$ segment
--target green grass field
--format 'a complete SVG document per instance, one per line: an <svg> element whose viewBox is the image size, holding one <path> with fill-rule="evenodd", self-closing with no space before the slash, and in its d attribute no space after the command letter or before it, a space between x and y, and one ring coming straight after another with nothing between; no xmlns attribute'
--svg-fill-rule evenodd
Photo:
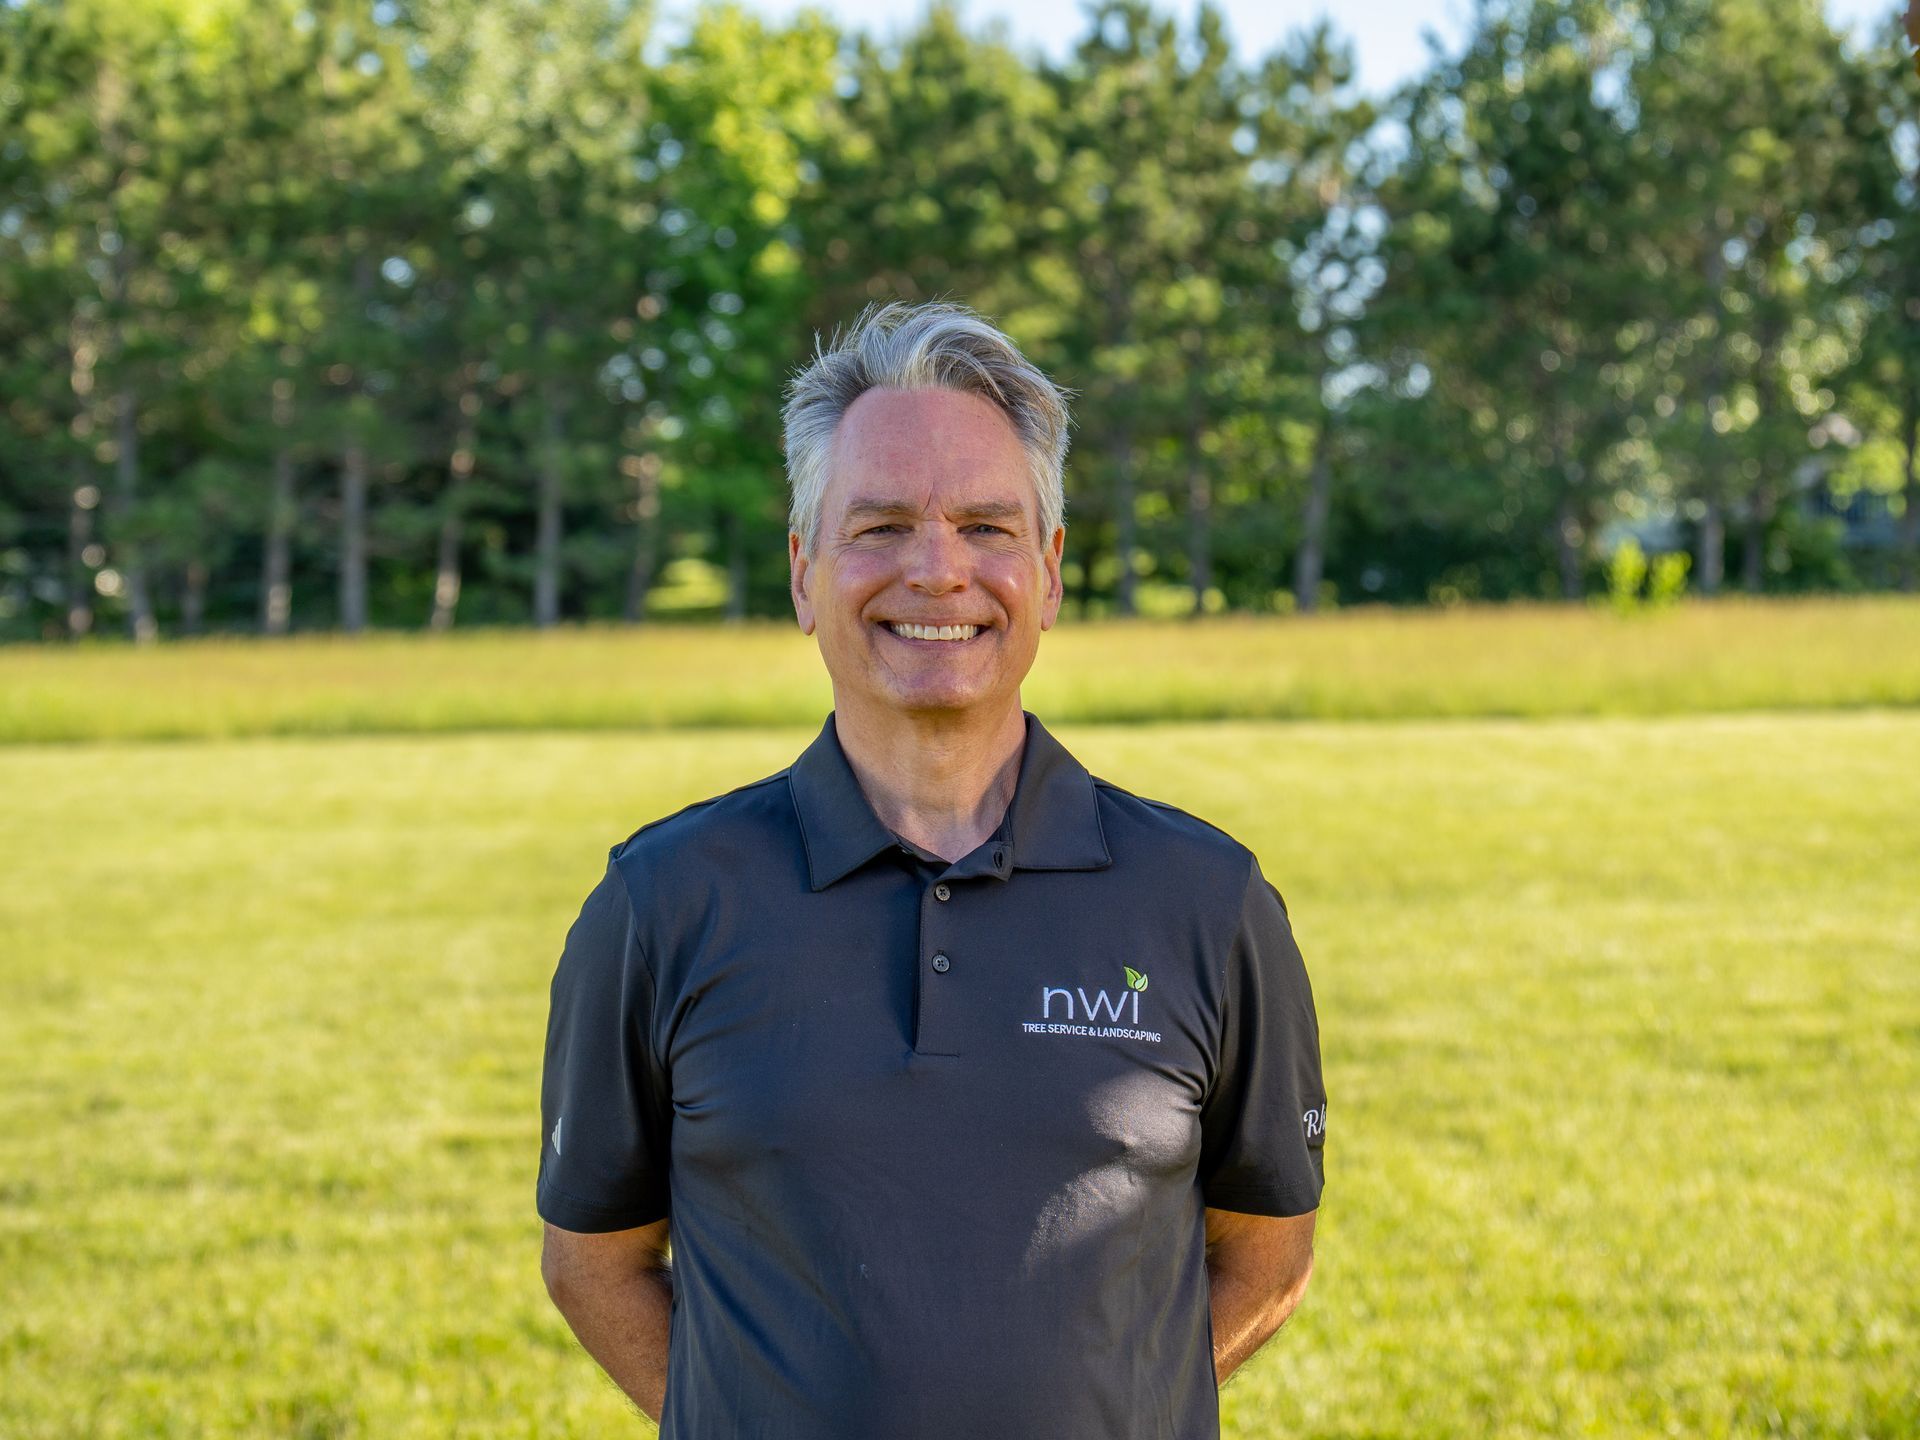
<svg viewBox="0 0 1920 1440"><path fill-rule="evenodd" d="M1047 636L1025 696L1030 708L1061 723L1247 719L1393 719L1466 716L1633 715L1815 708L1920 707L1920 601L1908 596L1790 600L1731 597L1623 618L1604 609L1546 605L1469 606L1424 612L1365 607L1309 617L1079 623L1067 618ZM565 627L551 632L469 631L434 637L400 633L188 641L137 652L116 639L65 647L0 647L0 742L344 734L816 726L832 702L815 644L789 622L745 624Z"/></svg>
<svg viewBox="0 0 1920 1440"><path fill-rule="evenodd" d="M1223 1392L1229 1437L1718 1436L1898 1437L1920 1426L1920 712L1854 709L1671 717L1053 725L1096 774L1191 809L1247 840L1287 899L1317 989L1331 1105L1327 1179L1313 1288L1289 1328ZM547 1437L649 1433L575 1344L541 1289L533 1193L546 991L562 936L614 842L651 817L781 767L816 733L819 709L798 726L700 731L355 736L0 746L0 1351L0 1437ZM262 714L329 714L284 654L261 653ZM1511 686L1546 693L1554 676L1515 674Z"/></svg>

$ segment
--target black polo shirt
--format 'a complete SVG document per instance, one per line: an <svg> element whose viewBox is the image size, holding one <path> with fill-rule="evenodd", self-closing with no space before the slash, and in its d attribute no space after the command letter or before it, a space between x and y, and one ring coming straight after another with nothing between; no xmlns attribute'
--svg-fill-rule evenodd
<svg viewBox="0 0 1920 1440"><path fill-rule="evenodd" d="M1280 1216L1315 1209L1321 1193L1325 1105L1310 984L1281 899L1246 848L1204 820L1093 778L1030 713L1014 798L995 834L952 864L905 843L874 815L828 720L790 768L645 826L610 851L608 867L571 928L551 986L537 1211L553 1225L586 1233L671 1220L674 1290L663 1433L667 1440L916 1440L920 1437L1205 1440L1218 1434L1202 1206Z"/></svg>

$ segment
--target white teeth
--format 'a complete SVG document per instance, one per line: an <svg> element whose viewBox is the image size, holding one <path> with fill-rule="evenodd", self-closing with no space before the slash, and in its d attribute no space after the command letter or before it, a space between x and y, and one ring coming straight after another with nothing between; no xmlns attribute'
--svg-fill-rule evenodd
<svg viewBox="0 0 1920 1440"><path fill-rule="evenodd" d="M930 626L889 622L889 627L894 633L903 637L927 640L969 640L976 635L980 627L973 625Z"/></svg>

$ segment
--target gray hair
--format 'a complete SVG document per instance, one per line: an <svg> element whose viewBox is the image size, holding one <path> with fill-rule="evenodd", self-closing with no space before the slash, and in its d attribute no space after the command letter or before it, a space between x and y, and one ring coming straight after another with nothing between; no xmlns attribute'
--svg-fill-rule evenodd
<svg viewBox="0 0 1920 1440"><path fill-rule="evenodd" d="M828 463L837 426L857 398L871 388L944 389L976 394L991 401L1007 416L1025 453L1038 502L1043 546L1064 522L1064 465L1068 444L1068 394L1023 356L1007 336L964 305L940 301L911 305L900 302L868 306L845 334L838 331L824 350L816 337L814 358L790 380L783 415L784 445L791 496L789 523L807 555L812 555L828 478Z"/></svg>

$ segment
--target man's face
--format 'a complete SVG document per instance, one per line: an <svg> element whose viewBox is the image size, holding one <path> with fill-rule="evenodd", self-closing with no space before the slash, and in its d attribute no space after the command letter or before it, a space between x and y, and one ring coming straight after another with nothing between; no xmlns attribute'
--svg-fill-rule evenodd
<svg viewBox="0 0 1920 1440"><path fill-rule="evenodd" d="M991 402L977 395L940 389L876 389L860 395L838 426L811 560L801 550L798 534L789 535L792 592L801 629L817 638L840 704L862 702L903 713L996 711L1013 702L1037 652L1039 632L1053 626L1062 597L1060 565L1065 530L1041 537L1038 504L1023 450L1009 421ZM897 633L905 625L977 627L967 639L914 638Z"/></svg>

